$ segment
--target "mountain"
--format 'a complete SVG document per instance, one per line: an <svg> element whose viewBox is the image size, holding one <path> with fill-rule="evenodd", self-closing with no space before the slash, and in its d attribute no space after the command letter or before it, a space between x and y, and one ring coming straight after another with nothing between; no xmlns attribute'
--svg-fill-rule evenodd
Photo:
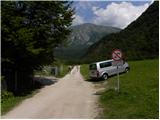
<svg viewBox="0 0 160 120"><path fill-rule="evenodd" d="M85 23L80 25L74 26L71 27L71 31L72 31L68 38L67 46L56 48L54 51L54 55L59 58L62 59L72 60L73 58L76 59L76 58L78 59L83 55L84 55L88 48L89 47L96 42L106 35L113 33L116 33L120 31L121 29L113 27L106 26L102 26L89 23Z"/></svg>
<svg viewBox="0 0 160 120"><path fill-rule="evenodd" d="M104 36L102 39L90 46L87 52L84 56L85 57L85 61L89 62L102 60L109 59L111 58L111 54L113 50L113 49L117 48L122 50L125 55L125 59L131 60L144 59L158 58L159 52L159 3L160 2L156 1L151 5L150 5L148 9L136 20L129 25L123 30L118 33L114 33L109 35Z"/></svg>
<svg viewBox="0 0 160 120"><path fill-rule="evenodd" d="M104 35L107 35L113 33L119 32L121 29L113 27L106 26L102 26L89 23L86 23L84 24L71 27L72 31L68 39L69 42L69 46L75 47L78 46L89 46L101 39Z"/></svg>

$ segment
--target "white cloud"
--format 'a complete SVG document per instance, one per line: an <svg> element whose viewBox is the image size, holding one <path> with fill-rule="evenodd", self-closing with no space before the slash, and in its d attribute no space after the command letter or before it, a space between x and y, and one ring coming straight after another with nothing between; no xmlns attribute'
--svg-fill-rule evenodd
<svg viewBox="0 0 160 120"><path fill-rule="evenodd" d="M72 16L75 18L73 21L72 25L78 25L84 23L84 20L81 16L77 15Z"/></svg>
<svg viewBox="0 0 160 120"><path fill-rule="evenodd" d="M107 8L99 8L99 9L95 7L92 7L92 10L96 17L95 18L93 21L93 23L98 24L109 26L117 27L122 28L124 28L131 23L131 22L135 20L148 8L149 4L147 3L143 5L138 6L134 6L132 3L128 2L122 2L118 4L118 3L113 2L107 6L105 7Z"/></svg>
<svg viewBox="0 0 160 120"><path fill-rule="evenodd" d="M94 6L92 7L92 11L94 11L98 10L98 7Z"/></svg>

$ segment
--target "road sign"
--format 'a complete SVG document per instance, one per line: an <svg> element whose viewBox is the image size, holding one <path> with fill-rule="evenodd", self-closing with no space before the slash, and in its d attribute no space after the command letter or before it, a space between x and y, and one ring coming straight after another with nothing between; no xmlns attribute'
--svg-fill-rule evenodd
<svg viewBox="0 0 160 120"><path fill-rule="evenodd" d="M113 51L112 54L112 58L114 61L118 61L122 60L123 55L121 51L122 50L117 49Z"/></svg>
<svg viewBox="0 0 160 120"><path fill-rule="evenodd" d="M112 63L113 66L117 66L117 88L116 88L119 93L119 90L120 84L119 79L119 73L118 66L122 66L123 64L123 59L122 61L123 57L122 59L123 55L121 51L122 50L117 49L113 51L112 54L112 58L114 61Z"/></svg>

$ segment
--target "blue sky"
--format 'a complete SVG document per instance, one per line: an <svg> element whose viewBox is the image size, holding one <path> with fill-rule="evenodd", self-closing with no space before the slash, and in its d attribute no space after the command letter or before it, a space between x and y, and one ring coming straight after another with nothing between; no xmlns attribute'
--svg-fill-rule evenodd
<svg viewBox="0 0 160 120"><path fill-rule="evenodd" d="M92 23L100 25L111 26L120 28L124 28L133 21L137 19L149 6L152 2L151 0L145 1L134 1L130 2L131 0L129 1L74 1L73 6L75 9L75 18L73 22L73 25L77 25L85 23Z"/></svg>

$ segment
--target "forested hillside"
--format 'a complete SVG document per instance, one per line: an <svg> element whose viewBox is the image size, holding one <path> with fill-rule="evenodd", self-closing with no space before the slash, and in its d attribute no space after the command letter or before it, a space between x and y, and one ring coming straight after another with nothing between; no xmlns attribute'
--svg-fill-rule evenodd
<svg viewBox="0 0 160 120"><path fill-rule="evenodd" d="M110 34L112 35L107 35L104 37L99 41L90 47L87 53L84 57L85 57L85 61L89 62L90 61L95 61L109 59L111 58L111 53L113 49L118 48L122 50L125 54L125 59L131 60L142 59L158 58L159 47L158 42L159 44L159 3L160 2L156 1L136 20L129 25L128 26L128 27L118 33Z"/></svg>

